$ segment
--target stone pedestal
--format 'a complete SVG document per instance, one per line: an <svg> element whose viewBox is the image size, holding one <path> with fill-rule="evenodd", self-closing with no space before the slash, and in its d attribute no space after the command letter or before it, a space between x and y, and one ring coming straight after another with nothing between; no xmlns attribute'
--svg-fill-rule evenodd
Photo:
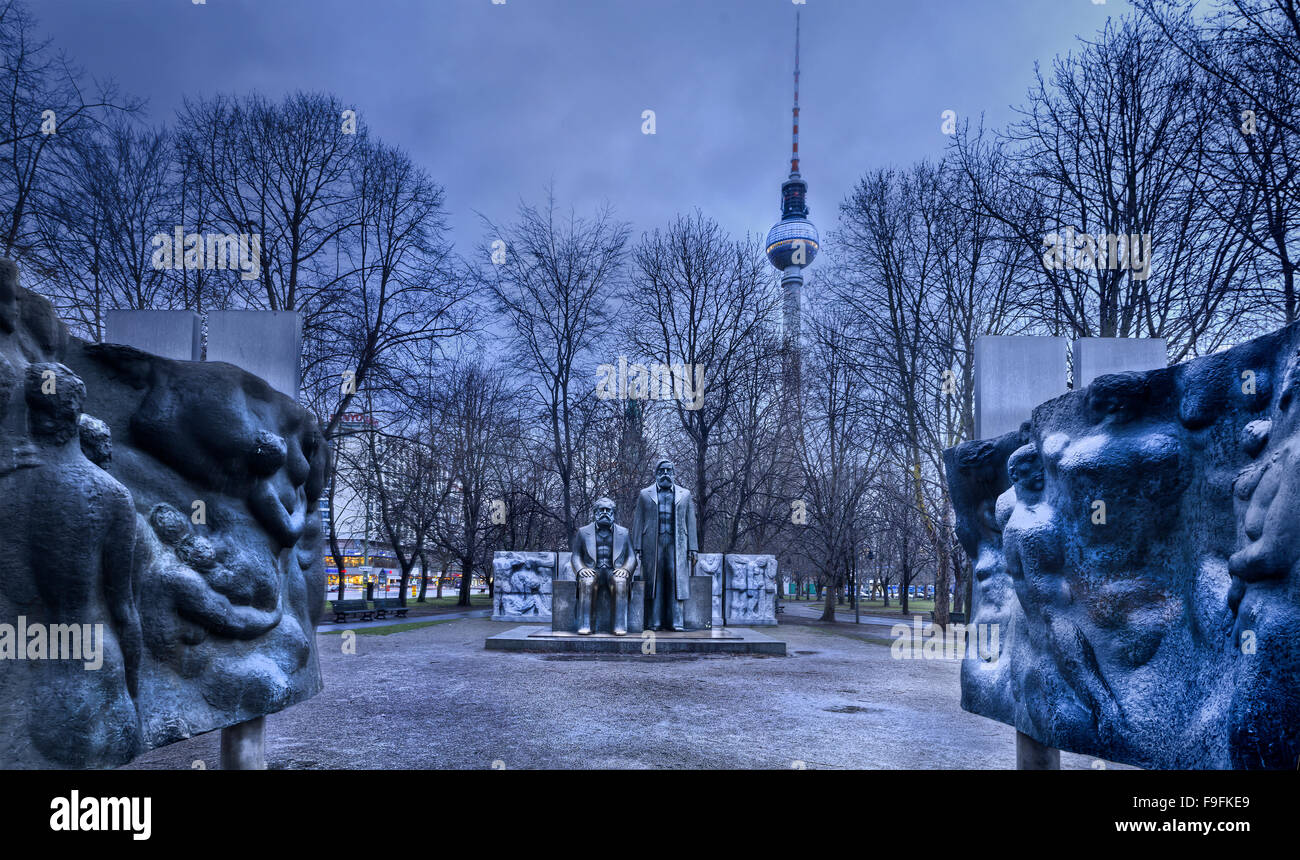
<svg viewBox="0 0 1300 860"><path fill-rule="evenodd" d="M576 581L569 579L557 579L552 582L551 619L551 626L553 630L576 631L576 604L577 598ZM494 616L492 620L502 620Z"/></svg>
<svg viewBox="0 0 1300 860"><path fill-rule="evenodd" d="M640 580L633 580L629 589L628 628L629 634L635 631L638 635L644 631L645 607L644 595L646 582Z"/></svg>
<svg viewBox="0 0 1300 860"><path fill-rule="evenodd" d="M604 633L581 635L565 631L555 631L533 625L522 625L485 639L486 650L587 655L617 654L642 659L654 659L660 655L683 654L726 654L750 656L786 656L786 642L749 628L714 628L681 632L647 631L637 635L614 636Z"/></svg>
<svg viewBox="0 0 1300 860"><path fill-rule="evenodd" d="M265 770L265 718L260 716L250 720L222 729L220 752L220 765L222 770Z"/></svg>
<svg viewBox="0 0 1300 860"><path fill-rule="evenodd" d="M684 623L687 630L699 630L712 628L712 600L713 580L712 576L691 576L689 586L691 592L684 608Z"/></svg>
<svg viewBox="0 0 1300 860"><path fill-rule="evenodd" d="M577 633L577 581L556 579L552 585L552 631ZM593 602L592 619L593 633L613 633L613 596L608 584L599 572L596 592ZM643 631L644 582L635 580L629 584L627 635L638 635Z"/></svg>
<svg viewBox="0 0 1300 860"><path fill-rule="evenodd" d="M1043 744L1027 734L1017 731L1016 736L1016 758L1018 770L1060 770L1060 750Z"/></svg>

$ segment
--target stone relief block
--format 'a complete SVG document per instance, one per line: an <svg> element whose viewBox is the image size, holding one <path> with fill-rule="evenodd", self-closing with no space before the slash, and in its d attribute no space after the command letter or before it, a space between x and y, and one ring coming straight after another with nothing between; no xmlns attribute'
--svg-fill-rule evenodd
<svg viewBox="0 0 1300 860"><path fill-rule="evenodd" d="M21 288L15 264L0 260L0 529L7 537L0 554L0 654L6 650L6 633L64 624L59 653L26 660L0 659L0 766L93 768L119 766L147 749L271 713L315 695L322 688L313 632L323 610L325 583L318 509L328 453L320 430L307 412L256 376L229 365L165 359L127 346L86 343L70 336L46 300ZM68 659L67 651L93 647L92 659ZM87 634L74 644L71 627Z"/></svg>
<svg viewBox="0 0 1300 860"><path fill-rule="evenodd" d="M1223 351L1168 368L1099 376L1089 385L1035 408L1024 437L966 443L947 453L946 466L963 546L977 568L975 620L1006 625L992 661L968 650L962 676L964 708L1007 722L1047 746L1150 768L1295 768L1300 755L1300 559L1300 359L1300 323ZM990 471L1005 454L1006 486Z"/></svg>
<svg viewBox="0 0 1300 860"><path fill-rule="evenodd" d="M556 574L557 554L552 552L496 551L493 558L494 574L494 594L493 621L550 621L552 614L552 582Z"/></svg>
<svg viewBox="0 0 1300 860"><path fill-rule="evenodd" d="M725 555L726 597L725 618L728 625L738 626L759 625L773 625L777 623L775 614L777 559L772 555L729 554Z"/></svg>

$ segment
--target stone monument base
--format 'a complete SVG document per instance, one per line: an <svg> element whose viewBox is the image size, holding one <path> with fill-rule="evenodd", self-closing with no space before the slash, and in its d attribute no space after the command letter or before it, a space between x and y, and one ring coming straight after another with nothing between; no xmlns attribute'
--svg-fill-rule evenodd
<svg viewBox="0 0 1300 860"><path fill-rule="evenodd" d="M697 630L645 632L639 635L614 636L608 633L577 634L571 632L540 629L535 625L522 625L488 638L485 643L486 650L579 654L617 654L651 656L663 654L725 654L786 656L786 642L747 628L714 628Z"/></svg>
<svg viewBox="0 0 1300 860"><path fill-rule="evenodd" d="M554 630L577 634L577 582L573 580L558 580L553 583L552 626ZM613 624L613 598L608 585L603 578L606 572L602 571L593 602L592 615L593 635L600 633L612 634ZM644 607L643 598L645 582L632 580L629 584L629 596L626 623L626 630L629 635L640 634L643 628Z"/></svg>

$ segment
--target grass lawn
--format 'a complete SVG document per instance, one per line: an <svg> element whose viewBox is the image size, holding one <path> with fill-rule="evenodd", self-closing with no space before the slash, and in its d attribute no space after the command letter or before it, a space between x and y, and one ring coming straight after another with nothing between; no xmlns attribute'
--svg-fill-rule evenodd
<svg viewBox="0 0 1300 860"><path fill-rule="evenodd" d="M418 603L416 598L407 596L407 606L413 611L418 608L455 609L459 598L457 594L450 594L444 589L444 595L441 599L434 597L435 591L431 588L424 603ZM491 598L487 592L481 594L475 593L471 595L471 608L490 608L492 604Z"/></svg>
<svg viewBox="0 0 1300 860"><path fill-rule="evenodd" d="M901 614L901 607L898 599L891 599L887 609L882 600L859 600L859 609L861 613L884 614ZM910 599L908 603L908 615L917 614L927 614L934 609L934 601L930 599ZM836 610L837 618L847 614L851 619L853 612L852 604L847 601L843 604L836 604ZM782 601L788 605L797 605L802 604L820 606L824 605L824 601L797 601L785 596Z"/></svg>
<svg viewBox="0 0 1300 860"><path fill-rule="evenodd" d="M439 612L461 608L457 606L458 595L450 593L444 589L444 596L440 599L433 597L435 593L431 588L425 603L419 603L415 597L407 597L407 607L409 611L409 618L435 611ZM471 595L471 609L491 608L492 604L490 596L486 592L481 594L475 593ZM373 608L373 601L368 603L368 608ZM332 607L333 599L327 598ZM390 594L390 598L396 598L396 594Z"/></svg>

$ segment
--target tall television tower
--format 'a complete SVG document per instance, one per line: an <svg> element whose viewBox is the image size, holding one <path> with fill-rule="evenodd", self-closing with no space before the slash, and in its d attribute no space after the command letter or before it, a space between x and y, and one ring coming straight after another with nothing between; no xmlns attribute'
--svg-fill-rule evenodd
<svg viewBox="0 0 1300 860"><path fill-rule="evenodd" d="M797 11L796 22L792 150L790 175L782 184L782 218L769 231L766 241L766 254L772 265L782 272L781 286L784 300L783 348L786 355L785 383L795 405L799 402L800 366L800 312L803 282L803 268L812 262L819 248L819 233L807 217L809 212L806 201L807 185L800 174L798 144L799 122L799 15Z"/></svg>

